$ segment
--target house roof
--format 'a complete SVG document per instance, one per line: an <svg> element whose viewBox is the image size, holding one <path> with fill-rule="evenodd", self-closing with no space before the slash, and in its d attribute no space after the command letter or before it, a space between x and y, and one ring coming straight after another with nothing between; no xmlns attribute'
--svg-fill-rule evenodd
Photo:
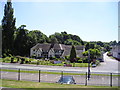
<svg viewBox="0 0 120 90"><path fill-rule="evenodd" d="M83 50L84 46L77 45L76 47L75 45L76 50Z"/></svg>
<svg viewBox="0 0 120 90"><path fill-rule="evenodd" d="M64 56L70 55L71 47L73 46L69 45L59 44L54 44L53 49L54 50L64 50L63 54L61 55ZM39 50L37 49L41 48L43 51L48 52L51 48L51 44L41 44L39 43L32 48L33 49ZM79 46L75 46L76 50L76 54L80 54L79 50L83 50L84 46L77 45Z"/></svg>
<svg viewBox="0 0 120 90"><path fill-rule="evenodd" d="M41 44L39 43L32 48L33 49L39 50L38 49L40 48L44 51L49 51L50 49L51 44Z"/></svg>
<svg viewBox="0 0 120 90"><path fill-rule="evenodd" d="M64 45L62 44L54 44L53 48L55 49L53 50L63 50L64 49Z"/></svg>
<svg viewBox="0 0 120 90"><path fill-rule="evenodd" d="M62 55L62 56L66 56L70 55L70 53L72 46L70 45L65 45L64 47L64 51ZM81 55L78 55L82 53L78 50L83 50L84 48L84 46L83 46L77 45L79 46L75 46L76 51L76 55L79 56Z"/></svg>

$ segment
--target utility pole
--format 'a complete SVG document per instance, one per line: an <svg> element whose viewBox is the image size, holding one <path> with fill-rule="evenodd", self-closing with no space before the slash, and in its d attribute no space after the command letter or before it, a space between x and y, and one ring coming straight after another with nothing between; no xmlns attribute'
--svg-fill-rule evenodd
<svg viewBox="0 0 120 90"><path fill-rule="evenodd" d="M90 78L90 51L88 49L88 81Z"/></svg>

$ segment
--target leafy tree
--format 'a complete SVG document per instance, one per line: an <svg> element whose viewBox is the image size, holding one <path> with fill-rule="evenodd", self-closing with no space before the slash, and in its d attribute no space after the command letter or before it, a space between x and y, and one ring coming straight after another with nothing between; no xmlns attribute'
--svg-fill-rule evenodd
<svg viewBox="0 0 120 90"><path fill-rule="evenodd" d="M104 47L104 43L100 41L99 42L98 40L97 45L101 45L99 46Z"/></svg>
<svg viewBox="0 0 120 90"><path fill-rule="evenodd" d="M69 39L67 39L64 43L64 44L69 45L81 45L81 43L75 40Z"/></svg>
<svg viewBox="0 0 120 90"><path fill-rule="evenodd" d="M113 42L112 40L109 44L112 46L116 45L117 43L115 39Z"/></svg>
<svg viewBox="0 0 120 90"><path fill-rule="evenodd" d="M0 24L0 58L2 55L2 26Z"/></svg>
<svg viewBox="0 0 120 90"><path fill-rule="evenodd" d="M29 38L30 36L32 40L35 44L40 43L45 43L49 42L48 37L40 31L38 30L32 30L34 31L30 31L28 34Z"/></svg>
<svg viewBox="0 0 120 90"><path fill-rule="evenodd" d="M15 44L16 54L18 55L25 56L27 52L28 48L27 50L27 41L28 43L27 39L28 40L27 36L28 32L29 31L23 28L27 26L25 25L21 25L17 30L17 35L15 40Z"/></svg>
<svg viewBox="0 0 120 90"><path fill-rule="evenodd" d="M99 45L95 45L95 49L101 50L103 48Z"/></svg>
<svg viewBox="0 0 120 90"><path fill-rule="evenodd" d="M59 41L55 38L51 38L51 44L57 44L58 42Z"/></svg>
<svg viewBox="0 0 120 90"><path fill-rule="evenodd" d="M106 52L111 50L111 47L109 45L105 44L104 48Z"/></svg>
<svg viewBox="0 0 120 90"><path fill-rule="evenodd" d="M94 59L95 59L101 56L101 54L99 50L97 49L90 49L88 50L84 52L83 51L83 56L88 56L88 51L90 53L90 57L91 61Z"/></svg>
<svg viewBox="0 0 120 90"><path fill-rule="evenodd" d="M76 61L76 51L74 46L73 44L71 49L70 56L70 62L72 63Z"/></svg>
<svg viewBox="0 0 120 90"><path fill-rule="evenodd" d="M84 43L80 38L80 37L76 35L68 34L68 33L64 31L65 32L57 33L53 34L49 36L50 40L52 38L56 38L58 42L58 43L63 44L70 45L74 44L72 45L84 45Z"/></svg>
<svg viewBox="0 0 120 90"><path fill-rule="evenodd" d="M85 51L87 51L90 47L89 43L90 42L86 43L85 47Z"/></svg>
<svg viewBox="0 0 120 90"><path fill-rule="evenodd" d="M118 41L118 45L120 45L120 41Z"/></svg>
<svg viewBox="0 0 120 90"><path fill-rule="evenodd" d="M13 49L14 37L14 32L16 28L15 29L15 25L16 19L14 17L13 12L14 14L14 9L13 11L11 0L8 0L7 3L6 5L5 3L4 11L4 15L2 21L2 29L3 27L2 34L2 49L3 53L2 51L3 55L4 53L9 54L9 53L14 54L12 53Z"/></svg>
<svg viewBox="0 0 120 90"><path fill-rule="evenodd" d="M95 48L95 44L94 43L90 43L89 45L89 49L94 49Z"/></svg>

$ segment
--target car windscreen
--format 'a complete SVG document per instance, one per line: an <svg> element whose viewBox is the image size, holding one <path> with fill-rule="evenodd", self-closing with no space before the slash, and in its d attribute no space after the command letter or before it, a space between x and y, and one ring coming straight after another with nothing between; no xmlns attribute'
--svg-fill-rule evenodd
<svg viewBox="0 0 120 90"><path fill-rule="evenodd" d="M59 82L66 83L72 80L72 78L70 77L61 77L59 81Z"/></svg>

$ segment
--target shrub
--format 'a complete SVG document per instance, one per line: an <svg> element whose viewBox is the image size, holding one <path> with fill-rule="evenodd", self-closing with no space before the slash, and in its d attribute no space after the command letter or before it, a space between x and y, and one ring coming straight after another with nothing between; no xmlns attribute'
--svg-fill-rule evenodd
<svg viewBox="0 0 120 90"><path fill-rule="evenodd" d="M100 61L98 60L97 59L95 64L98 65L100 64Z"/></svg>
<svg viewBox="0 0 120 90"><path fill-rule="evenodd" d="M68 60L70 59L70 56L65 56L65 59Z"/></svg>
<svg viewBox="0 0 120 90"><path fill-rule="evenodd" d="M11 61L11 57L5 57L4 59L3 57L3 62L10 62Z"/></svg>
<svg viewBox="0 0 120 90"><path fill-rule="evenodd" d="M88 59L87 58L83 58L83 63L88 63Z"/></svg>

